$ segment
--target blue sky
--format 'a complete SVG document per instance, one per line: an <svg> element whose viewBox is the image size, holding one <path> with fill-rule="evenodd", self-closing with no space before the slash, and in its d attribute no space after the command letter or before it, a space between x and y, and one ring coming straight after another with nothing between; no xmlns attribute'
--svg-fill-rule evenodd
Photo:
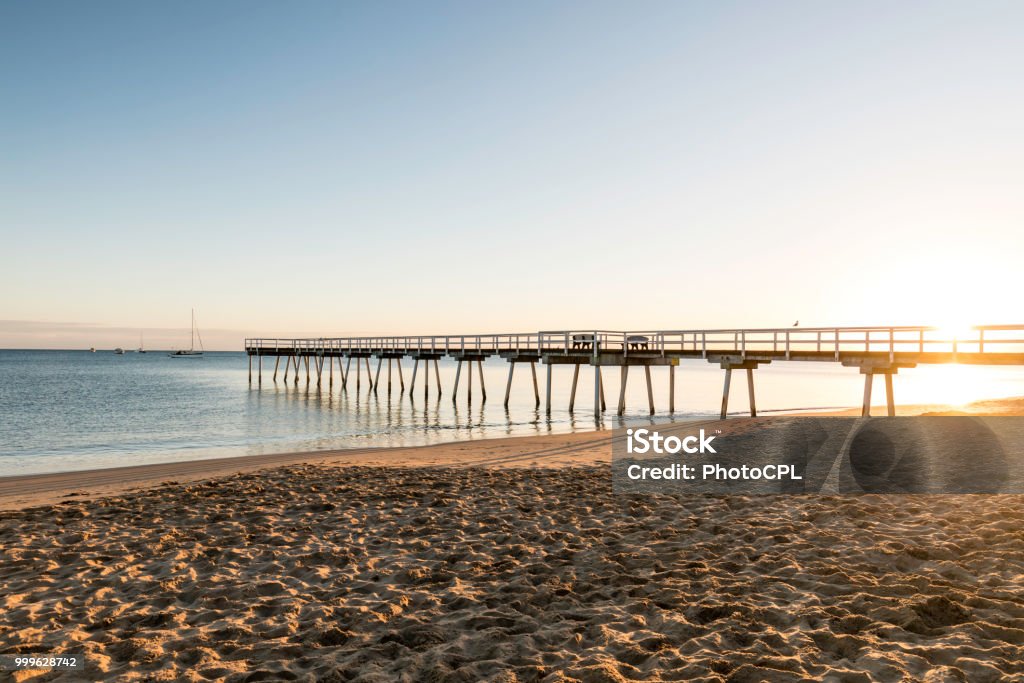
<svg viewBox="0 0 1024 683"><path fill-rule="evenodd" d="M0 4L0 231L4 246L0 285L0 346L92 345L100 331L77 336L68 329L163 330L186 326L193 305L217 347L238 347L241 334L463 333L576 327L671 328L805 324L937 324L1020 322L1016 300L1024 214L1024 6L1019 3L684 3L6 2Z"/></svg>

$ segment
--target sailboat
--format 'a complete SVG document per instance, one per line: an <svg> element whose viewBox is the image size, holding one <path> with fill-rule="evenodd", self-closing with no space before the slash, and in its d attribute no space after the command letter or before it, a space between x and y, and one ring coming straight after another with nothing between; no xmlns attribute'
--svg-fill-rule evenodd
<svg viewBox="0 0 1024 683"><path fill-rule="evenodd" d="M140 346L137 350L138 353L146 353L146 350L144 348L143 333L140 332Z"/></svg>
<svg viewBox="0 0 1024 683"><path fill-rule="evenodd" d="M173 358L188 357L201 357L203 354L203 350L201 337L198 332L195 320L195 313L193 308L192 311L191 344L189 350L178 350L168 355ZM200 349L198 350L195 349L195 343L196 337L199 337Z"/></svg>

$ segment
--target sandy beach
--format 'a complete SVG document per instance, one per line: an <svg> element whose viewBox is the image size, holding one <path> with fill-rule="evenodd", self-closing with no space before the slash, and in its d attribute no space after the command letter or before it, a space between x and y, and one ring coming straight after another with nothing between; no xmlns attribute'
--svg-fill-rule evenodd
<svg viewBox="0 0 1024 683"><path fill-rule="evenodd" d="M417 448L265 456L0 480L0 653L84 653L86 670L6 672L13 680L598 681L983 681L1024 680L1024 514L1021 496L778 496L612 495L608 432L476 441ZM1006 401L985 410L1008 415L1020 404Z"/></svg>

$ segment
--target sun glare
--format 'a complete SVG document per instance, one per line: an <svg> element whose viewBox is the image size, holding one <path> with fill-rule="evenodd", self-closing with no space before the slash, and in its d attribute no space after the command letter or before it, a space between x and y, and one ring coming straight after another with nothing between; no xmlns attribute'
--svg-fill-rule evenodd
<svg viewBox="0 0 1024 683"><path fill-rule="evenodd" d="M925 405L938 405L961 406L988 397L990 389L988 378L978 374L978 368L961 365L945 365L920 368L912 376L909 372L905 374L907 393L912 395L904 395L903 400L910 403Z"/></svg>

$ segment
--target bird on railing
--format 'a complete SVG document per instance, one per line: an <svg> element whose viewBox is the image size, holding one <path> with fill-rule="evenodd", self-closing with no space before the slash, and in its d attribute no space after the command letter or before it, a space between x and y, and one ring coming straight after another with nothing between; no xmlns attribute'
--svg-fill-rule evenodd
<svg viewBox="0 0 1024 683"><path fill-rule="evenodd" d="M798 320L793 323L793 327L798 327L799 325L799 320Z"/></svg>

